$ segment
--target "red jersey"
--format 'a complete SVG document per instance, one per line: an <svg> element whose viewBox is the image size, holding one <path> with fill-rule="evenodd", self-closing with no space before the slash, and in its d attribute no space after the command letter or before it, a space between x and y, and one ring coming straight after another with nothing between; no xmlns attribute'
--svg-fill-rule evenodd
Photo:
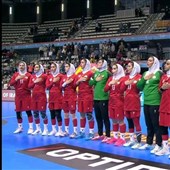
<svg viewBox="0 0 170 170"><path fill-rule="evenodd" d="M140 103L140 96L139 91L136 84L137 84L138 80L142 77L140 76L142 75L138 74L136 76L131 79L130 78L128 74L124 79L124 82L122 83L120 88L122 89L120 90L125 92L124 97L124 110L127 111L140 111L141 106ZM125 81L127 81L128 80L132 80L133 82L129 85L125 85Z"/></svg>
<svg viewBox="0 0 170 170"><path fill-rule="evenodd" d="M160 112L164 112L170 114L170 87L169 89L163 90L162 95L160 106ZM162 76L160 82L160 83L159 85L160 89L163 84L164 83L166 82L170 84L170 76L169 78L166 74Z"/></svg>
<svg viewBox="0 0 170 170"><path fill-rule="evenodd" d="M46 82L46 88L49 89L49 103L51 103L60 102L61 104L62 98L62 90L60 86L60 84L62 80L63 75L62 74L58 74L56 77L52 77L54 76L51 74L49 75L48 76ZM55 78L59 78L59 80L57 82L53 82L53 79Z"/></svg>
<svg viewBox="0 0 170 170"><path fill-rule="evenodd" d="M46 110L46 103L47 101L45 89L46 89L46 83L45 85L47 77L47 75L45 74L40 75L42 76L36 77L36 75L32 75L31 79L30 79L28 87L32 89L32 97L31 102L32 110L37 110L41 111L42 110ZM41 78L42 80L40 82L36 83L33 82L38 78Z"/></svg>
<svg viewBox="0 0 170 170"><path fill-rule="evenodd" d="M26 111L31 110L30 106L31 104L31 91L28 87L28 84L30 80L31 76L31 74L27 72L22 79L15 81L16 77L20 75L17 71L12 77L9 83L10 86L14 86L15 90L15 99L16 111Z"/></svg>
<svg viewBox="0 0 170 170"><path fill-rule="evenodd" d="M93 87L89 85L89 81L91 77L92 77L94 73L91 71L89 71L83 74L83 72L81 72L77 75L75 79L75 83L82 77L87 77L87 80L83 82L80 82L78 86L78 100L81 101L93 101Z"/></svg>
<svg viewBox="0 0 170 170"><path fill-rule="evenodd" d="M124 99L123 95L124 95L123 91L120 90L121 85L123 81L124 77L120 78L118 82L115 84L110 86L108 85L111 80L112 82L112 77L110 77L107 82L105 86L104 91L107 92L109 91L110 92L109 95L109 107L116 108L123 108L123 103Z"/></svg>
<svg viewBox="0 0 170 170"><path fill-rule="evenodd" d="M74 83L75 75L73 74L72 76L68 77L66 76L68 75L64 75L61 82L61 87L63 90L63 101L77 101L77 96L76 87ZM73 79L73 81L65 86L66 87L62 87L63 83L64 83L68 80L70 79Z"/></svg>

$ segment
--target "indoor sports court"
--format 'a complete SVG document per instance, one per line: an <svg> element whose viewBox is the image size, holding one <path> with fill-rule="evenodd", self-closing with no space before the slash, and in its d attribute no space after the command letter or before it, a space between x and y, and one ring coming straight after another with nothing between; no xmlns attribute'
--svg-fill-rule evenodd
<svg viewBox="0 0 170 170"><path fill-rule="evenodd" d="M101 141L87 141L84 139L71 139L68 137L42 136L40 135L35 136L31 135L27 135L27 120L26 115L27 114L23 113L23 122L24 131L19 134L13 134L13 131L16 129L17 125L14 109L14 102L3 102L2 105L2 169L5 170L48 170L65 169L69 170L76 169L80 169L84 170L89 169L96 169L101 170L105 169L110 170L112 169L117 170L136 170L140 169L157 170L166 170L170 169L170 159L168 159L168 156L158 156L149 153L149 150L134 150L128 147L117 147L112 144L101 143ZM143 113L141 113L141 117L142 131L145 135L146 130L143 117ZM143 143L145 141L145 137L143 135L142 139ZM78 112L77 114L78 118L79 116ZM95 133L96 131L96 125L95 127Z"/></svg>

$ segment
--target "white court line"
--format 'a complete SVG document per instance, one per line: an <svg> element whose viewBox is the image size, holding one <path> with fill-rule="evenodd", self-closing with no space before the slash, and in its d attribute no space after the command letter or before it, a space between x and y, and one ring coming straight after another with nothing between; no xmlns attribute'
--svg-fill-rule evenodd
<svg viewBox="0 0 170 170"><path fill-rule="evenodd" d="M16 116L8 116L6 117L2 117L2 119L7 119L12 118L16 118ZM24 117L28 115L23 115L25 116L21 116Z"/></svg>

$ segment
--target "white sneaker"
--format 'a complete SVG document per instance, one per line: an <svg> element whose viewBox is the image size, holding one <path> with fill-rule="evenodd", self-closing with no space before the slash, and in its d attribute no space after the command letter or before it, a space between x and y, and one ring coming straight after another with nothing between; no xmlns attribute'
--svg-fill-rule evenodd
<svg viewBox="0 0 170 170"><path fill-rule="evenodd" d="M47 136L48 134L48 130L44 130L42 134L42 136Z"/></svg>
<svg viewBox="0 0 170 170"><path fill-rule="evenodd" d="M23 129L22 127L18 127L13 133L15 134L20 133L24 130Z"/></svg>
<svg viewBox="0 0 170 170"><path fill-rule="evenodd" d="M155 155L160 156L164 155L168 155L169 153L169 149L165 147L163 147L160 151L156 152Z"/></svg>
<svg viewBox="0 0 170 170"><path fill-rule="evenodd" d="M56 130L52 130L48 135L48 136L52 136L56 134L58 132Z"/></svg>
<svg viewBox="0 0 170 170"><path fill-rule="evenodd" d="M69 134L66 130L64 133L64 136L69 136Z"/></svg>
<svg viewBox="0 0 170 170"><path fill-rule="evenodd" d="M32 134L34 130L32 129L34 128L29 128L27 134Z"/></svg>
<svg viewBox="0 0 170 170"><path fill-rule="evenodd" d="M75 133L72 133L69 137L72 139L76 138L78 134L74 132Z"/></svg>
<svg viewBox="0 0 170 170"><path fill-rule="evenodd" d="M41 129L37 129L31 134L34 135L41 134L42 133Z"/></svg>
<svg viewBox="0 0 170 170"><path fill-rule="evenodd" d="M137 149L141 147L142 146L141 143L136 143L130 148L135 149Z"/></svg>
<svg viewBox="0 0 170 170"><path fill-rule="evenodd" d="M66 136L65 135L63 131L59 131L54 135L58 137L58 136L62 137Z"/></svg>
<svg viewBox="0 0 170 170"><path fill-rule="evenodd" d="M162 149L162 147L161 147L156 144L154 148L154 149L151 150L150 153L154 154Z"/></svg>
<svg viewBox="0 0 170 170"><path fill-rule="evenodd" d="M134 141L130 141L130 140L124 144L123 145L123 146L128 147L134 145L136 143Z"/></svg>
<svg viewBox="0 0 170 170"><path fill-rule="evenodd" d="M142 145L144 146L139 147L139 150L144 150L152 148L151 147L151 145L147 144Z"/></svg>

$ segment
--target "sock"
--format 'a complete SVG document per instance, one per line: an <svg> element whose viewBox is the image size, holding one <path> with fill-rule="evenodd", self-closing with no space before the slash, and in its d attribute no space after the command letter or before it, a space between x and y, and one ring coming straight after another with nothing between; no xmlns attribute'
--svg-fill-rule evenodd
<svg viewBox="0 0 170 170"><path fill-rule="evenodd" d="M80 128L80 131L83 133L85 133L85 128Z"/></svg>
<svg viewBox="0 0 170 170"><path fill-rule="evenodd" d="M58 126L58 131L61 132L62 130L62 126Z"/></svg>
<svg viewBox="0 0 170 170"><path fill-rule="evenodd" d="M29 123L29 128L32 129L33 129L33 123Z"/></svg>
<svg viewBox="0 0 170 170"><path fill-rule="evenodd" d="M117 140L118 136L118 132L113 132L114 139L115 137Z"/></svg>
<svg viewBox="0 0 170 170"><path fill-rule="evenodd" d="M68 134L69 132L69 126L65 126L65 130Z"/></svg>
<svg viewBox="0 0 170 170"><path fill-rule="evenodd" d="M48 131L48 130L47 126L49 125L45 124L44 125L44 130Z"/></svg>
<svg viewBox="0 0 170 170"><path fill-rule="evenodd" d="M52 125L52 130L55 131L56 131L56 125Z"/></svg>
<svg viewBox="0 0 170 170"><path fill-rule="evenodd" d="M134 133L129 133L130 137L130 141L134 141Z"/></svg>
<svg viewBox="0 0 170 170"><path fill-rule="evenodd" d="M94 133L94 129L90 129L89 132L93 134Z"/></svg>
<svg viewBox="0 0 170 170"><path fill-rule="evenodd" d="M120 138L124 140L125 140L125 134L124 133L120 133Z"/></svg>
<svg viewBox="0 0 170 170"><path fill-rule="evenodd" d="M77 133L77 127L73 127L74 131L74 133L78 134Z"/></svg>
<svg viewBox="0 0 170 170"><path fill-rule="evenodd" d="M22 128L22 123L18 123L18 128Z"/></svg>
<svg viewBox="0 0 170 170"><path fill-rule="evenodd" d="M40 124L36 124L36 129L39 130L40 130Z"/></svg>

